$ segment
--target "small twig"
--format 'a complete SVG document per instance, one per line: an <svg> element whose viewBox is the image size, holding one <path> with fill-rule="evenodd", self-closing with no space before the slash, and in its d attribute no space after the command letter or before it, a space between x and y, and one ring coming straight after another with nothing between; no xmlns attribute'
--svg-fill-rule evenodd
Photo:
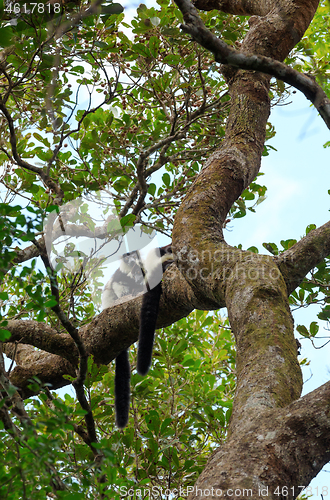
<svg viewBox="0 0 330 500"><path fill-rule="evenodd" d="M322 89L312 78L293 69L281 62L268 57L257 55L247 55L230 47L210 31L206 28L196 9L189 0L174 0L183 15L185 23L180 26L183 31L189 34L202 46L213 53L214 57L217 62L237 68L248 70L253 70L271 75L291 85L301 91L314 105L322 117L328 128L330 128L330 100Z"/></svg>
<svg viewBox="0 0 330 500"><path fill-rule="evenodd" d="M98 441L96 433L95 424L91 408L87 400L84 390L84 383L87 375L88 367L88 354L78 332L60 306L59 297L59 289L56 275L53 270L46 251L40 248L40 256L43 262L50 280L51 290L52 295L56 298L57 304L51 308L52 310L57 316L63 326L72 338L76 345L79 352L79 370L77 378L71 383L75 389L78 400L82 408L86 411L86 415L84 417L90 441L94 443ZM34 241L34 245L38 246L38 242Z"/></svg>

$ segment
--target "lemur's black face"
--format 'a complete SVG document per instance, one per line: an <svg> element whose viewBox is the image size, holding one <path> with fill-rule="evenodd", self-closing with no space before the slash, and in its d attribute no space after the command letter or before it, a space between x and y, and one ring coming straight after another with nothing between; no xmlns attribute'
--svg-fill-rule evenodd
<svg viewBox="0 0 330 500"><path fill-rule="evenodd" d="M166 254L172 254L172 251L171 244L167 245L163 247L160 247L160 255L161 257Z"/></svg>

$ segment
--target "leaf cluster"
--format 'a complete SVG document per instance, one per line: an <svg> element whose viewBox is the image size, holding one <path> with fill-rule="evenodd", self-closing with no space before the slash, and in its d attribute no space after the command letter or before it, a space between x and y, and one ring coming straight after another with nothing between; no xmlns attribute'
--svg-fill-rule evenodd
<svg viewBox="0 0 330 500"><path fill-rule="evenodd" d="M66 491L58 492L58 498L85 498L98 498L103 486L96 479L106 472L107 482L112 487L104 490L105 498L119 498L122 487L166 489L184 488L193 484L205 464L207 457L225 438L232 405L235 382L235 354L232 337L227 325L218 313L211 316L208 312L196 311L173 326L165 329L157 338L153 366L148 377L140 377L132 366L132 389L130 422L123 432L119 432L114 424L113 387L113 368L99 368L90 362L86 388L95 419L98 432L102 437L97 447L105 455L99 472L95 474L95 464L89 448L75 432L83 423L84 412L69 393L59 397L47 389L37 397L30 400L26 411L33 424L22 427L15 417L14 422L21 431L21 439L16 439L2 428L1 433L1 448L3 458L0 475L0 488L1 498L23 498L23 491L28 492L26 497L45 499L51 491L49 463L55 468L66 487Z"/></svg>

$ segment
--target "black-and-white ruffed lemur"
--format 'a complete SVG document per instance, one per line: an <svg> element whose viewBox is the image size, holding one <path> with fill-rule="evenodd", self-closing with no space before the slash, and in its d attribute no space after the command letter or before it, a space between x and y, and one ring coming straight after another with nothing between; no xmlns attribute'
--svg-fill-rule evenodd
<svg viewBox="0 0 330 500"><path fill-rule="evenodd" d="M140 316L138 352L137 357L137 370L139 374L146 375L150 367L151 363L155 331L162 291L162 286L161 282L162 274L174 260L170 244L160 248L155 248L150 251L145 259L142 259L139 250L122 255L119 267L105 286L102 297L102 308L105 309L111 306L121 298L125 296L135 296L144 292ZM130 368L128 350L124 350L116 357L115 380L115 399L116 423L119 428L126 427L128 420L130 397Z"/></svg>

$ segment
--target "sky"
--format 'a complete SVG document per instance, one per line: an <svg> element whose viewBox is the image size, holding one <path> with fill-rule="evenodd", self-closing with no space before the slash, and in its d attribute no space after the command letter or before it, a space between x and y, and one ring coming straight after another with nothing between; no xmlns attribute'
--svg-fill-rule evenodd
<svg viewBox="0 0 330 500"><path fill-rule="evenodd" d="M267 199L256 208L256 213L249 212L246 217L234 220L227 228L224 235L227 242L232 245L242 244L245 249L253 245L258 247L260 253L267 253L262 246L262 242L274 242L280 247L280 241L292 238L299 240L305 233L306 227L310 224L321 225L329 221L330 198L328 191L330 187L330 148L323 148L324 143L330 140L330 132L317 112L304 95L297 91L285 105L273 107L269 121L275 126L276 136L267 143L277 150L270 150L269 156L262 159L262 171L265 175L258 180L268 186ZM306 394L329 380L330 372L330 343L321 349L315 349L307 339L301 339L302 347L301 358L307 357L311 364L303 368L304 383L303 394ZM330 485L330 464L323 468L329 472L321 472L310 484L309 494L314 499L321 498L322 488ZM309 326L310 322L317 320L318 306L310 306L310 308L293 311L295 325L302 324ZM133 16L135 7L141 2L122 1L126 15ZM326 322L320 322L319 336L330 338L329 332L321 327ZM328 339L319 339L315 344L321 347ZM153 0L143 0L148 7L156 4ZM297 332L296 337L301 338ZM324 494L324 500L328 495Z"/></svg>

